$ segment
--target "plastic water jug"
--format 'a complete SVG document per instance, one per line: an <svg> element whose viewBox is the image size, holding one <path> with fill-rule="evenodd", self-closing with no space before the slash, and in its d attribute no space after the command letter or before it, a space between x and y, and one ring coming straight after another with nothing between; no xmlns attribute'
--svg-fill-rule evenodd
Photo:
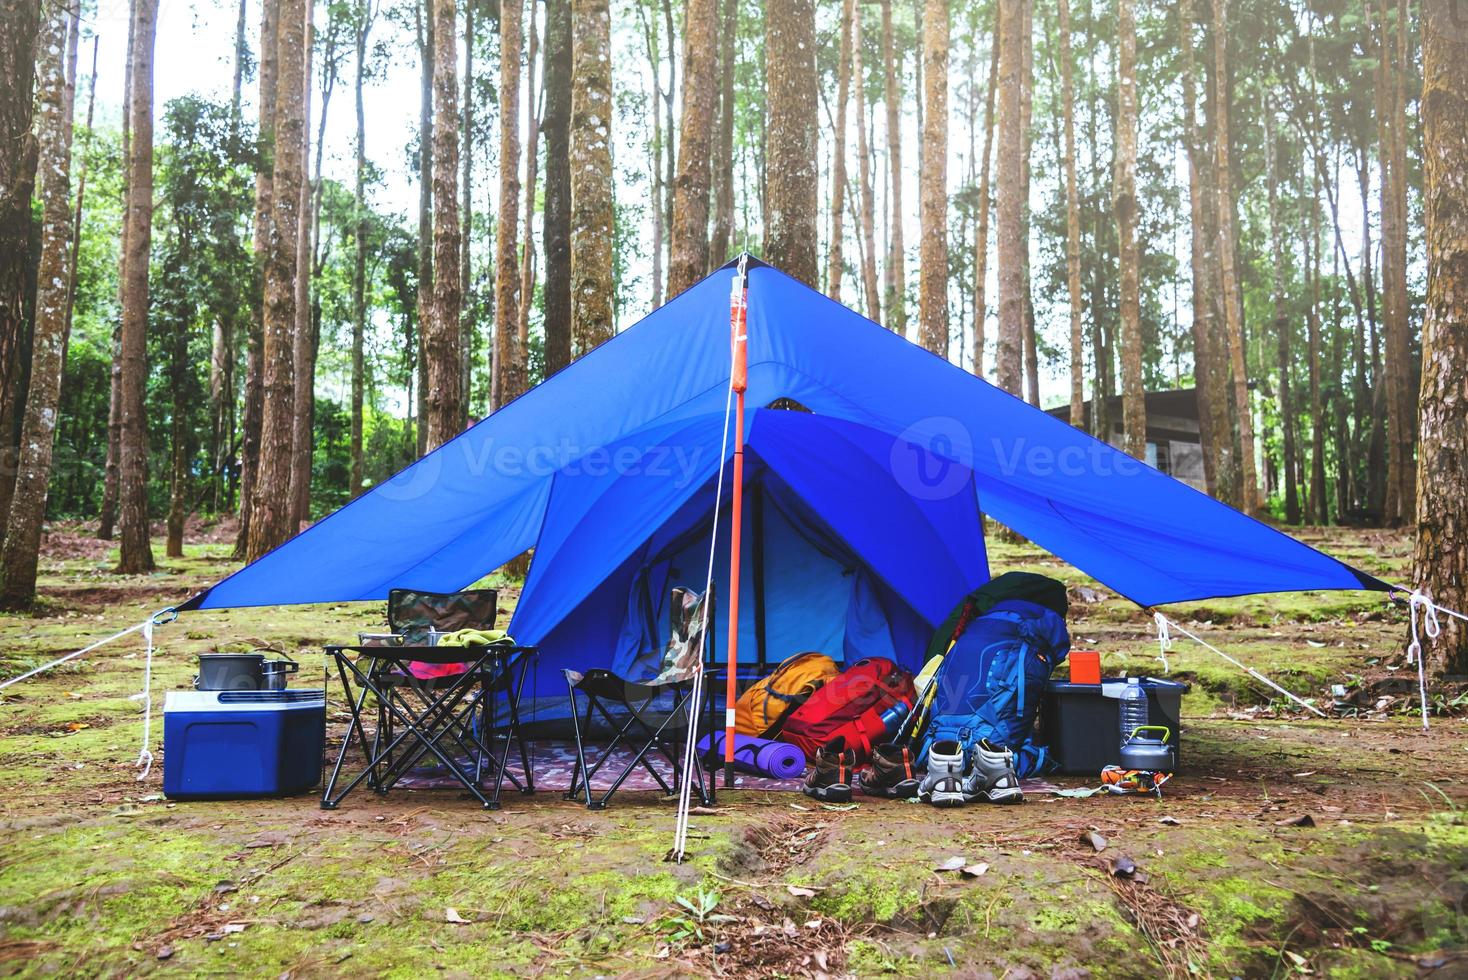
<svg viewBox="0 0 1468 980"><path fill-rule="evenodd" d="M1135 731L1149 725L1149 716L1147 692L1142 686L1139 677L1128 677L1120 696L1119 714L1120 718L1120 743L1125 745Z"/></svg>

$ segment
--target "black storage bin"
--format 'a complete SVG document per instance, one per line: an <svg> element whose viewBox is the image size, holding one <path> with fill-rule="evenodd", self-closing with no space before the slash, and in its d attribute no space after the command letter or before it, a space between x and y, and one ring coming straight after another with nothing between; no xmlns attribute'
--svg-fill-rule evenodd
<svg viewBox="0 0 1468 980"><path fill-rule="evenodd" d="M1096 776L1106 765L1120 765L1120 693L1126 681L1111 679L1097 685L1054 680L1048 682L1039 713L1039 742L1048 747L1063 773ZM1167 726L1175 753L1177 769L1182 769L1179 720L1182 694L1188 689L1186 684L1155 678L1143 678L1141 683L1148 695L1149 724Z"/></svg>

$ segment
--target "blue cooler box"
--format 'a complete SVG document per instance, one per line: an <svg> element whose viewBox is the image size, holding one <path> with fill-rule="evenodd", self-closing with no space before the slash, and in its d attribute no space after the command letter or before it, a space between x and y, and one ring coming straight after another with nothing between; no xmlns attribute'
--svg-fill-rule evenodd
<svg viewBox="0 0 1468 980"><path fill-rule="evenodd" d="M317 786L321 777L325 723L325 701L322 689L273 691L173 691L166 694L164 709L164 794L171 799L220 799L258 797L299 793Z"/></svg>

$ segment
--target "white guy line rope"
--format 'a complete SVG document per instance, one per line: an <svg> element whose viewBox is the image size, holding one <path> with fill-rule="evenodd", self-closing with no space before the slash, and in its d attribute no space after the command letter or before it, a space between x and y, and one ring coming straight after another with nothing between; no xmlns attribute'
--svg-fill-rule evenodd
<svg viewBox="0 0 1468 980"><path fill-rule="evenodd" d="M1425 659L1419 633L1419 615L1422 621L1423 631L1429 640L1434 640L1441 634L1441 626L1436 613L1440 609L1427 594L1414 590L1409 597L1410 628L1411 640L1406 650L1408 666L1416 664L1418 685L1422 725L1424 731L1429 730ZM1441 611L1463 618L1468 618L1443 608Z"/></svg>
<svg viewBox="0 0 1468 980"><path fill-rule="evenodd" d="M697 754L697 740L704 681L704 663L710 617L710 593L712 589L723 481L734 395L733 361L737 340L731 332L731 373L727 392L710 545L705 584L699 654L695 670L689 710L689 725L683 763L683 780L680 787L675 826L675 839L671 854L674 861L681 864L685 855L691 803L691 785ZM741 255L731 289L731 301L736 294L742 304L746 278L747 254ZM715 747L711 736L709 749L711 756Z"/></svg>
<svg viewBox="0 0 1468 980"><path fill-rule="evenodd" d="M1160 624L1165 622L1170 628L1193 640L1256 679L1322 718L1329 717L1316 707L1282 687L1258 671L1219 649L1174 621L1168 619L1161 613L1155 613L1156 617Z"/></svg>
<svg viewBox="0 0 1468 980"><path fill-rule="evenodd" d="M1167 654L1173 643L1169 630L1169 620L1161 613L1154 613L1154 621L1158 632L1159 652L1157 659L1161 661L1164 674L1169 673L1170 669Z"/></svg>

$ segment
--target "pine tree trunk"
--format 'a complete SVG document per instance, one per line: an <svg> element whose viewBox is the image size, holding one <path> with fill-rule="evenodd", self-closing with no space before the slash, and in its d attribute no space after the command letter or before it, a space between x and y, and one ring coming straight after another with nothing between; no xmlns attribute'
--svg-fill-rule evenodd
<svg viewBox="0 0 1468 980"><path fill-rule="evenodd" d="M1416 539L1413 575L1414 588L1430 593L1435 601L1459 611L1468 609L1468 485L1468 401L1468 333L1462 326L1468 319L1468 189L1462 179L1463 161L1468 158L1468 35L1464 34L1460 10L1449 0L1423 0L1423 94L1422 98L1425 232L1428 281L1422 349L1420 452L1416 482ZM1428 645L1427 658L1435 676L1468 674L1468 624L1452 617L1442 617L1442 636Z"/></svg>
<svg viewBox="0 0 1468 980"><path fill-rule="evenodd" d="M1298 451L1296 436L1296 420L1292 389L1291 366L1292 356L1291 327L1286 289L1285 252L1279 216L1277 150L1273 126L1273 108L1266 99L1261 109L1263 117L1269 226L1273 264L1273 302L1279 378L1279 404L1282 439L1283 490L1286 522L1293 525L1301 523L1301 508L1297 481Z"/></svg>
<svg viewBox="0 0 1468 980"><path fill-rule="evenodd" d="M0 77L6 80L0 99L0 230L0 528L8 512L16 471L20 413L25 397L25 348L30 325L25 309L26 295L33 282L30 278L32 220L31 201L36 179L38 144L32 129L38 27L42 22L41 0L3 0L0 4Z"/></svg>
<svg viewBox="0 0 1468 980"><path fill-rule="evenodd" d="M3 547L0 551L0 608L12 609L28 607L34 599L39 549L45 516L66 340L66 307L71 277L70 134L65 67L63 57L70 15L65 0L48 0L44 7L36 48L36 132L42 208L42 250L36 278L35 321L32 360L15 480L15 495L7 519Z"/></svg>
<svg viewBox="0 0 1468 980"><path fill-rule="evenodd" d="M1214 115L1215 133L1215 180L1218 205L1218 247L1222 271L1222 302L1225 314L1233 389L1233 402L1237 418L1242 509L1250 515L1260 511L1252 413L1249 398L1244 341L1244 329L1236 268L1237 239L1234 228L1235 207L1231 176L1229 107L1231 88L1227 56L1227 22L1228 0L1213 0L1213 44L1217 92Z"/></svg>
<svg viewBox="0 0 1468 980"><path fill-rule="evenodd" d="M292 336L293 377L292 452L290 470L290 510L289 523L292 533L298 530L309 515L314 401L314 365L313 324L311 312L312 246L312 181L304 177L305 164L310 158L310 124L312 109L312 56L314 30L311 13L315 0L306 0L305 51L302 79L302 108L301 151L303 178L300 183L294 275L295 312Z"/></svg>
<svg viewBox="0 0 1468 980"><path fill-rule="evenodd" d="M147 434L145 412L147 372L148 279L153 198L153 71L157 0L134 0L132 26L134 40L132 89L129 102L130 134L125 271L120 351L121 370L119 471L118 484L120 555L118 573L135 575L155 568L149 535L147 496Z"/></svg>
<svg viewBox="0 0 1468 980"><path fill-rule="evenodd" d="M905 247L903 239L903 224L905 217L902 201L901 91L899 86L901 59L895 49L892 15L892 0L882 0L882 47L884 67L884 95L889 177L889 247L884 266L885 299L883 305L888 317L887 326L900 335L906 336L906 308Z"/></svg>
<svg viewBox="0 0 1468 980"><path fill-rule="evenodd" d="M1085 424L1084 399L1084 346L1082 320L1080 240L1080 222L1075 157L1073 73L1069 0L1058 0L1058 10L1062 92L1062 107L1064 142L1063 150L1066 205L1066 229L1067 283L1070 325L1070 378L1071 386L1069 421L1072 426L1083 428Z"/></svg>
<svg viewBox="0 0 1468 980"><path fill-rule="evenodd" d="M364 468L363 421L365 385L364 343L367 325L366 282L367 239L369 223L368 205L365 199L367 163L364 88L370 30L375 12L375 0L356 0L356 68L354 80L356 123L354 196L356 211L354 226L354 258L352 293L353 315L351 358L350 457L349 493L352 498L359 496L364 490Z"/></svg>
<svg viewBox="0 0 1468 980"><path fill-rule="evenodd" d="M819 283L817 130L818 82L815 54L816 41L814 0L785 0L765 6L767 141L766 177L769 220L765 227L765 258L782 271L816 289Z"/></svg>
<svg viewBox="0 0 1468 980"><path fill-rule="evenodd" d="M427 371L423 398L427 451L432 451L461 431L463 415L461 336L462 297L459 212L459 149L460 119L458 106L457 31L456 0L432 0L436 46L433 79L435 110L433 125L433 301L420 331Z"/></svg>
<svg viewBox="0 0 1468 980"><path fill-rule="evenodd" d="M920 342L924 348L946 359L949 343L947 288L948 256L947 229L947 167L949 14L947 0L925 0L922 40L925 116L923 133L924 165L920 174L920 265L919 298Z"/></svg>
<svg viewBox="0 0 1468 980"><path fill-rule="evenodd" d="M271 227L265 273L265 311L262 348L263 378L263 405L260 454L246 559L255 560L284 542L294 533L290 490L295 380L292 336L295 323L297 243L304 164L306 17L310 0L279 0L279 21L277 39L277 94L274 126L275 146L272 188Z"/></svg>
<svg viewBox="0 0 1468 980"><path fill-rule="evenodd" d="M606 0L573 0L573 79L571 141L572 199L571 242L572 298L572 357L581 357L614 335L613 254L615 218L610 140L611 91L609 6Z"/></svg>
<svg viewBox="0 0 1468 980"><path fill-rule="evenodd" d="M1118 229L1120 277L1119 313L1121 322L1123 445L1126 452L1140 460L1146 457L1146 417L1142 362L1143 358L1140 312L1136 182L1138 113L1136 75L1136 28L1134 0L1118 0L1118 104L1113 205Z"/></svg>
<svg viewBox="0 0 1468 980"><path fill-rule="evenodd" d="M521 187L518 170L521 149L519 125L520 118L521 56L523 40L523 0L502 0L500 15L500 126L499 159L510 163L499 168L499 213L495 230L495 323L493 351L491 410L498 410L519 394L522 382L517 326L519 317L518 214Z"/></svg>
<svg viewBox="0 0 1468 980"><path fill-rule="evenodd" d="M1026 399L1032 406L1039 407L1037 338L1031 279L1029 245L1031 238L1031 213L1028 204L1030 198L1031 174L1033 87L1033 0L1024 0L1022 35L1023 46L1022 83L1020 99L1021 169L1020 200L1026 203L1021 212L1023 248L1021 268L1023 315L1023 358L1026 382Z"/></svg>
<svg viewBox="0 0 1468 980"><path fill-rule="evenodd" d="M844 272L844 233L843 222L847 181L846 161L847 139L847 107L849 102L851 67L851 24L855 7L855 0L843 0L840 21L836 108L831 161L830 232L828 243L826 278L826 294L837 302L842 302L842 280Z"/></svg>
<svg viewBox="0 0 1468 980"><path fill-rule="evenodd" d="M664 143L662 118L658 101L662 97L661 70L656 23L645 19L643 6L638 3L637 8L644 32L645 47L653 86L650 109L653 129L651 142L648 148L652 191L652 305L654 309L663 304L664 267L663 260L665 234L663 201L665 192L662 166ZM666 188L666 194L671 194L671 182Z"/></svg>
<svg viewBox="0 0 1468 980"><path fill-rule="evenodd" d="M1387 461L1386 523L1393 526L1411 521L1414 497L1413 480L1413 417L1410 306L1407 289L1407 236L1404 77L1406 73L1405 3L1401 4L1395 35L1391 25L1390 0L1380 0L1378 61L1380 65L1377 101L1382 176L1381 201L1382 289L1384 310ZM1393 37L1398 39L1393 53Z"/></svg>
<svg viewBox="0 0 1468 980"><path fill-rule="evenodd" d="M1230 469L1232 437L1227 421L1226 368L1219 352L1215 287L1219 273L1215 249L1216 235L1213 219L1216 203L1210 179L1210 155L1197 120L1197 102L1193 28L1193 0L1179 0L1179 45L1182 53L1183 137L1188 167L1191 235L1190 266L1192 285L1192 333L1195 387L1200 423L1200 442L1207 493L1224 500L1233 500L1226 474Z"/></svg>
<svg viewBox="0 0 1468 980"><path fill-rule="evenodd" d="M475 101L476 83L474 54L478 39L474 3L466 3L464 10L465 57L462 84L461 121L460 236L459 269L461 299L461 311L458 334L460 389L460 429L468 427L473 397L473 368L474 329L477 317L473 278L473 239L475 219L473 204L473 162L475 154Z"/></svg>
<svg viewBox="0 0 1468 980"><path fill-rule="evenodd" d="M1309 299L1306 313L1308 356L1309 413L1311 438L1309 493L1314 509L1307 517L1317 524L1326 526L1330 521L1325 464L1325 438L1328 425L1321 392L1322 346L1320 315L1320 239L1319 210L1312 181L1302 198L1309 211L1307 226L1306 267L1309 278ZM1336 337L1343 332L1337 324ZM1335 377L1343 379L1338 367Z"/></svg>
<svg viewBox="0 0 1468 980"><path fill-rule="evenodd" d="M880 323L881 311L880 293L877 280L875 244L875 204L872 177L872 154L866 98L866 80L863 62L863 28L860 4L855 9L853 24L853 50L852 73L855 80L858 175L858 192L860 200L860 229L862 238L861 271L866 310L869 319Z"/></svg>
<svg viewBox="0 0 1468 980"><path fill-rule="evenodd" d="M259 124L257 136L256 191L253 225L253 248L257 279L253 287L255 306L248 329L241 447L240 517L234 557L243 558L247 555L259 465L264 403L263 370L264 270L270 245L269 237L273 200L273 169L275 112L277 97L280 0L262 0L258 75L259 85Z"/></svg>
<svg viewBox="0 0 1468 980"><path fill-rule="evenodd" d="M1025 311L1023 268L1027 250L1023 215L1029 205L1023 196L1023 144L1021 111L1024 58L1024 0L998 0L1000 57L996 199L997 209L996 255L999 300L996 354L996 378L998 386L1017 396L1023 397L1022 358Z"/></svg>
<svg viewBox="0 0 1468 980"><path fill-rule="evenodd" d="M417 0L414 10L419 22L420 83L419 146L419 202L417 256L417 306L418 340L416 352L416 384L418 396L416 407L409 391L409 414L416 417L416 453L420 456L427 452L427 346L424 341L432 329L434 296L433 184L434 166L433 112L434 77L437 48L434 0Z"/></svg>
<svg viewBox="0 0 1468 980"><path fill-rule="evenodd" d="M533 4L528 24L529 42L525 78L527 89L525 102L529 110L525 146L524 219L524 236L521 243L520 280L520 303L517 327L517 348L521 353L522 360L528 357L530 312L533 306L536 263L533 229L538 177L538 144L540 129L539 116L542 108L537 95L535 68L539 52L539 38ZM542 86L544 69L542 64Z"/></svg>
<svg viewBox="0 0 1468 980"><path fill-rule="evenodd" d="M544 292L545 368L547 377L569 364L571 353L571 277L570 244L571 178L569 152L572 79L571 0L547 0L545 38L545 113L546 165L543 222L543 245L545 253L545 273Z"/></svg>
<svg viewBox="0 0 1468 980"><path fill-rule="evenodd" d="M738 28L738 0L721 0L721 28L718 39L719 55L719 104L712 166L714 187L713 224L709 242L708 272L716 269L730 258L734 227L734 163L736 43Z"/></svg>
<svg viewBox="0 0 1468 980"><path fill-rule="evenodd" d="M717 106L718 14L716 0L688 0L685 12L684 67L679 159L673 189L673 212L667 294L670 299L705 276L709 263L708 245L711 160L713 153L713 132Z"/></svg>
<svg viewBox="0 0 1468 980"><path fill-rule="evenodd" d="M984 361L988 310L987 301L987 281L989 250L988 244L992 202L991 188L993 149L996 126L996 94L1000 81L999 69L1002 48L999 13L996 8L995 24L991 42L991 53L986 92L985 130L978 188L975 242L973 372L979 377L984 377Z"/></svg>

